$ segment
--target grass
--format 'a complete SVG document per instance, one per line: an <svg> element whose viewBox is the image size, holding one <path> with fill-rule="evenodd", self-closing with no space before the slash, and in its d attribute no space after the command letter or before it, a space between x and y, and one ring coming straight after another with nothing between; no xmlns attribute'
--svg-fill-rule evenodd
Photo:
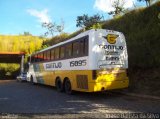
<svg viewBox="0 0 160 119"><path fill-rule="evenodd" d="M155 63L159 68L160 64L160 55L157 54L160 54L159 46L160 42L160 25L157 25L160 23L160 19L158 19L158 15L160 12L160 2L159 2L148 8L143 8L131 11L120 18L118 19L114 19L103 23L103 28L106 29L111 29L119 31L124 33L125 36L127 41L129 58L129 67L133 68L137 67L138 68L151 68L155 67Z"/></svg>

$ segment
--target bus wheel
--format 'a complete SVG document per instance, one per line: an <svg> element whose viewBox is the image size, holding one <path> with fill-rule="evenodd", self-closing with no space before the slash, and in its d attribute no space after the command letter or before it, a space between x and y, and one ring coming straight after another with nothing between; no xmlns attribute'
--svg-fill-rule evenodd
<svg viewBox="0 0 160 119"><path fill-rule="evenodd" d="M68 94L72 94L73 93L72 88L70 81L70 80L67 79L64 83L65 83L64 86L65 92Z"/></svg>
<svg viewBox="0 0 160 119"><path fill-rule="evenodd" d="M60 79L58 79L60 78L56 79L56 83L55 84L58 92L62 92L63 90L63 86Z"/></svg>

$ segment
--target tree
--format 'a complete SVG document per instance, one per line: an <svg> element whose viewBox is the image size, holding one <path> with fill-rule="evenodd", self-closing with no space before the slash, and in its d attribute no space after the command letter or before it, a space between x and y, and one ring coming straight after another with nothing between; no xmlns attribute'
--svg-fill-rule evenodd
<svg viewBox="0 0 160 119"><path fill-rule="evenodd" d="M125 2L124 0L114 0L112 4L112 8L113 7L116 9L112 11L111 11L107 14L112 15L115 17L119 15L120 15L120 14L125 12L124 6Z"/></svg>
<svg viewBox="0 0 160 119"><path fill-rule="evenodd" d="M42 27L46 28L46 29L49 31L45 32L45 36L50 35L53 37L55 32L58 32L60 34L63 32L64 28L64 22L65 21L61 20L61 24L59 25L58 25L55 23L50 22L48 23L44 22L46 23L42 23Z"/></svg>
<svg viewBox="0 0 160 119"><path fill-rule="evenodd" d="M81 27L87 29L91 28L92 26L101 22L103 17L104 16L101 16L98 14L91 16L90 17L86 14L82 15L84 16L77 16L77 21L76 19L77 23L76 26L79 27Z"/></svg>
<svg viewBox="0 0 160 119"><path fill-rule="evenodd" d="M156 1L154 0L138 0L136 1L143 2L145 1L146 2L146 6L150 6L153 1Z"/></svg>
<svg viewBox="0 0 160 119"><path fill-rule="evenodd" d="M24 32L24 36L28 36L33 35L28 32Z"/></svg>
<svg viewBox="0 0 160 119"><path fill-rule="evenodd" d="M45 36L49 35L50 33L52 36L53 37L55 26L57 24L53 23L49 22L49 23L44 22L43 24L42 22L42 27L47 28L47 30L49 31L45 32Z"/></svg>
<svg viewBox="0 0 160 119"><path fill-rule="evenodd" d="M56 25L56 29L58 33L59 31L59 34L63 34L62 33L64 29L64 22L62 18L61 20L61 24L60 25Z"/></svg>

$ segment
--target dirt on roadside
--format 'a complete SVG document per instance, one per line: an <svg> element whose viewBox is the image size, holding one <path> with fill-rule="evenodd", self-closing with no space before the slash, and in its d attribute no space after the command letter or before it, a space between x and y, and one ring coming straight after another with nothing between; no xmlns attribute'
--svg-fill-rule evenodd
<svg viewBox="0 0 160 119"><path fill-rule="evenodd" d="M129 92L137 93L139 94L143 94L155 96L160 96L160 70L159 68L155 68L153 69L135 69L129 72L129 82L130 82L128 90L129 90Z"/></svg>
<svg viewBox="0 0 160 119"><path fill-rule="evenodd" d="M2 84L3 83L14 82L16 80L14 79L6 79L8 80L4 79L0 79L0 83Z"/></svg>

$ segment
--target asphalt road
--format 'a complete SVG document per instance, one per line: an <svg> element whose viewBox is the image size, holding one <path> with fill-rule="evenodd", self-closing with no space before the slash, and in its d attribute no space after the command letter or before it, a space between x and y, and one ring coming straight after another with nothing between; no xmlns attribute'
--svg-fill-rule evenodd
<svg viewBox="0 0 160 119"><path fill-rule="evenodd" d="M96 114L115 113L160 113L160 101L156 100L152 100L141 98L125 96L126 95L120 95L112 93L102 92L104 93L83 93L77 92L73 95L68 95L64 93L61 93L57 92L55 88L46 86L38 85L33 85L27 82L23 82L21 83L14 80L10 80L6 81L0 81L0 113L31 113L38 114L42 113L61 114L77 113L82 114L92 113Z"/></svg>

